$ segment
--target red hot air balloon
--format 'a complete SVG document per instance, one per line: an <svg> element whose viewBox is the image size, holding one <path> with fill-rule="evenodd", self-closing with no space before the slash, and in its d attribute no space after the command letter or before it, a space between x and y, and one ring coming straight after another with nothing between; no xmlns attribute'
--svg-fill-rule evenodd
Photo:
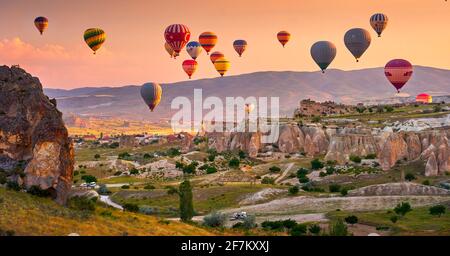
<svg viewBox="0 0 450 256"><path fill-rule="evenodd" d="M168 26L165 31L164 35L167 43L171 46L175 53L179 54L181 50L182 50L189 40L191 35L191 34L188 27L182 24L174 24L169 26Z"/></svg>
<svg viewBox="0 0 450 256"><path fill-rule="evenodd" d="M190 77L194 74L197 69L198 63L194 60L185 60L182 65L183 68L186 73L189 77L190 80L192 78Z"/></svg>
<svg viewBox="0 0 450 256"><path fill-rule="evenodd" d="M395 59L388 62L385 67L385 74L387 78L397 90L399 92L402 87L408 82L411 77L413 73L413 67L409 61L401 59Z"/></svg>
<svg viewBox="0 0 450 256"><path fill-rule="evenodd" d="M225 57L225 56L222 52L218 51L213 52L210 56L211 62L214 64L216 60L220 58Z"/></svg>

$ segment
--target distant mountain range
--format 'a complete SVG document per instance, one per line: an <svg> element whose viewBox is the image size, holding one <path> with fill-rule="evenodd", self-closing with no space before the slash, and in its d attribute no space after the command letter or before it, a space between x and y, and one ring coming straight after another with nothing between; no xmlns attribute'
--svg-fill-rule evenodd
<svg viewBox="0 0 450 256"><path fill-rule="evenodd" d="M317 72L261 72L218 78L188 81L162 85L163 89L163 98L161 103L152 114L143 102L140 96L140 86L134 85L119 87L79 88L71 90L55 89L45 89L45 93L51 98L56 98L60 110L67 114L71 113L82 116L103 117L110 117L135 120L144 120L158 122L169 119L174 111L170 111L171 100L178 96L184 96L192 99L195 88L203 89L203 99L209 96L216 96L225 99L225 97L247 97L251 96L260 97L276 96L280 98L280 110L283 115L291 116L301 100L309 98L318 101L324 101L328 100L348 104L355 104L361 102L373 102L395 96L395 90L385 78L383 68L372 68L352 71L329 70L324 74ZM403 92L412 96L425 92L432 95L450 95L450 70L419 66L415 66L413 78L404 88Z"/></svg>

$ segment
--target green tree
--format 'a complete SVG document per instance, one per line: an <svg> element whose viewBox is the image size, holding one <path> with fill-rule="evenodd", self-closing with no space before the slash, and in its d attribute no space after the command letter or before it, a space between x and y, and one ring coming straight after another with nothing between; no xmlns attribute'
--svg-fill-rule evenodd
<svg viewBox="0 0 450 256"><path fill-rule="evenodd" d="M239 168L240 162L240 160L239 159L234 157L235 158L232 158L229 162L229 167L232 168L236 169Z"/></svg>
<svg viewBox="0 0 450 256"><path fill-rule="evenodd" d="M324 165L319 159L315 159L311 161L311 168L314 170L322 169L324 166Z"/></svg>
<svg viewBox="0 0 450 256"><path fill-rule="evenodd" d="M316 235L320 234L321 230L320 226L316 224L314 224L308 227L310 228L308 229L311 234Z"/></svg>
<svg viewBox="0 0 450 256"><path fill-rule="evenodd" d="M397 205L394 209L394 212L399 215L404 216L409 212L412 211L411 205L407 202L402 202L402 203Z"/></svg>
<svg viewBox="0 0 450 256"><path fill-rule="evenodd" d="M342 187L338 184L330 184L329 186L329 190L331 193L335 193L340 192L341 188Z"/></svg>
<svg viewBox="0 0 450 256"><path fill-rule="evenodd" d="M241 150L240 150L238 154L240 159L244 159L248 157L247 156L246 152L245 152Z"/></svg>
<svg viewBox="0 0 450 256"><path fill-rule="evenodd" d="M351 155L349 158L352 162L357 163L361 163L362 160L361 157L355 155Z"/></svg>
<svg viewBox="0 0 450 256"><path fill-rule="evenodd" d="M331 236L347 236L348 234L348 229L346 225L342 220L343 219L338 219L330 224L330 228L329 232Z"/></svg>
<svg viewBox="0 0 450 256"><path fill-rule="evenodd" d="M307 232L307 226L304 224L298 224L294 226L290 231L290 235L293 236L302 236L306 234Z"/></svg>
<svg viewBox="0 0 450 256"><path fill-rule="evenodd" d="M398 220L398 216L394 215L390 217L390 221L395 224Z"/></svg>
<svg viewBox="0 0 450 256"><path fill-rule="evenodd" d="M101 156L99 155L101 154L95 154L95 157L94 155L95 160L99 160Z"/></svg>
<svg viewBox="0 0 450 256"><path fill-rule="evenodd" d="M278 173L282 170L277 166L273 166L269 168L269 171L273 173Z"/></svg>
<svg viewBox="0 0 450 256"><path fill-rule="evenodd" d="M407 173L405 176L405 180L410 181L412 181L416 179L415 175L411 173Z"/></svg>
<svg viewBox="0 0 450 256"><path fill-rule="evenodd" d="M189 180L185 180L180 184L179 188L180 210L180 219L185 222L190 221L191 221L194 214L193 201L193 197L192 188L190 183Z"/></svg>
<svg viewBox="0 0 450 256"><path fill-rule="evenodd" d="M84 175L80 178L86 182L86 183L97 182L97 178L95 176L89 175Z"/></svg>
<svg viewBox="0 0 450 256"><path fill-rule="evenodd" d="M437 206L433 206L429 208L429 212L431 215L441 217L441 215L445 214L446 210L446 207L443 205L435 205Z"/></svg>
<svg viewBox="0 0 450 256"><path fill-rule="evenodd" d="M299 190L298 186L293 186L289 188L289 194L293 195L297 195L299 192Z"/></svg>

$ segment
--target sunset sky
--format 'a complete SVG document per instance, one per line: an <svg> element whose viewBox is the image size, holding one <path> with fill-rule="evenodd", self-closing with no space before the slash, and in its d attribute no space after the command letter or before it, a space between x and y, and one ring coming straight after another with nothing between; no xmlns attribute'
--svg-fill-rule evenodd
<svg viewBox="0 0 450 256"><path fill-rule="evenodd" d="M188 80L181 66L182 61L189 58L185 50L177 60L170 59L164 48L163 32L168 25L178 22L187 25L192 33L191 40L198 40L198 35L205 31L214 31L220 38L215 50L223 51L231 62L231 69L227 75L233 75L261 71L314 71L319 69L310 57L310 47L315 41L326 40L334 42L338 49L337 57L330 67L347 70L384 66L391 58L406 58L414 64L450 69L450 3L443 0L269 0L188 1L172 0L168 1L138 0L80 0L74 1L52 0L0 0L0 65L18 64L34 75L39 77L45 87L58 88L71 88L89 86L119 86L144 83L151 81L163 83ZM358 64L344 46L343 38L346 31L356 26L369 30L372 36L372 44ZM83 41L83 31L91 27L101 27L107 34L107 41L95 57ZM204 51L198 60L199 69L192 79L210 78L219 76ZM370 16L377 12L385 13L389 18L389 24L382 37L378 38L369 23ZM42 37L33 25L36 16L47 16L50 22L48 29ZM249 45L243 57L239 58L231 45L235 39L245 39ZM279 30L286 30L292 33L291 41L284 50L275 37Z"/></svg>

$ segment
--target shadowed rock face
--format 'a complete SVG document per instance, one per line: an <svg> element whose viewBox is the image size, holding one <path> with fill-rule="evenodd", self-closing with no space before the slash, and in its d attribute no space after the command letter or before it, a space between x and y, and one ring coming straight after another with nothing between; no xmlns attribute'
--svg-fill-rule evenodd
<svg viewBox="0 0 450 256"><path fill-rule="evenodd" d="M68 133L62 120L62 115L57 109L54 102L44 95L40 81L16 66L11 68L3 65L0 69L0 168L5 170L10 181L14 181L26 188L33 186L38 186L43 190L48 190L59 204L64 204L71 189L74 160L74 154L72 142L68 137Z"/></svg>

